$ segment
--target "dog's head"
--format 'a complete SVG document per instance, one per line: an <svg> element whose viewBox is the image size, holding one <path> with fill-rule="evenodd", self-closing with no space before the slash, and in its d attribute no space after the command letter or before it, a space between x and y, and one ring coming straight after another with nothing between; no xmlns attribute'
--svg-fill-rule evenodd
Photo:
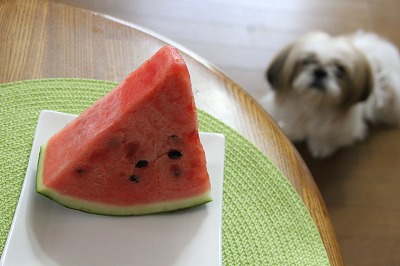
<svg viewBox="0 0 400 266"><path fill-rule="evenodd" d="M279 94L284 95L288 93L296 93L299 97L304 98L311 104L320 105L349 106L360 101L366 100L372 90L373 82L372 73L368 62L365 56L352 45L350 39L346 37L338 37L334 38L324 33L310 33L284 49L280 52L272 62L267 71L266 76L272 87Z"/></svg>

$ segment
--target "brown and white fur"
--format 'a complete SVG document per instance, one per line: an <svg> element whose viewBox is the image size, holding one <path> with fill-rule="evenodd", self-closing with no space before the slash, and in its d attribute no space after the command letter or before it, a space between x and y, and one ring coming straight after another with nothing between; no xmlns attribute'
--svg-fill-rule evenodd
<svg viewBox="0 0 400 266"><path fill-rule="evenodd" d="M267 70L266 75L272 89L260 102L292 141L306 141L311 154L317 158L327 157L335 152L338 148L350 145L356 141L365 139L367 131L367 122L400 125L400 59L398 51L394 45L373 33L358 32L352 35L334 37L322 32L314 32L306 35L284 49L275 58Z"/></svg>

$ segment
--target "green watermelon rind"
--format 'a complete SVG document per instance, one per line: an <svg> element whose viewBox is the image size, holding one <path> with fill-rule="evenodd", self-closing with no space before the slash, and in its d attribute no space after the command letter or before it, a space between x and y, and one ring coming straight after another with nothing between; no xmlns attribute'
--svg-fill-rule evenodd
<svg viewBox="0 0 400 266"><path fill-rule="evenodd" d="M189 198L165 201L153 203L130 206L122 206L104 203L94 202L65 195L45 186L42 181L43 166L45 155L46 145L40 147L39 159L37 167L36 184L36 191L40 194L68 208L94 214L114 216L128 216L152 214L170 212L191 208L205 204L212 201L211 193L210 189L202 194Z"/></svg>

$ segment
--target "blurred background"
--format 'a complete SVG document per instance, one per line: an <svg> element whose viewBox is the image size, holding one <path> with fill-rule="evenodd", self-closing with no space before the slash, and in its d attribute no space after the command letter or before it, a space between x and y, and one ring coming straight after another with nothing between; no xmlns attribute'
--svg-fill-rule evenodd
<svg viewBox="0 0 400 266"><path fill-rule="evenodd" d="M360 30L373 31L392 41L396 46L400 48L400 0L251 0L247 1L239 0L178 0L172 1L154 0L59 0L57 1L70 4L112 16L140 26L166 37L190 50L219 68L256 99L264 95L268 87L264 77L265 70L275 54L286 45L305 33L316 30L322 30L332 34L345 34ZM395 128L373 127L366 141L341 151L331 158L324 160L313 160L302 144L296 145L316 180L326 204L337 235L342 254L346 265L400 265L400 129Z"/></svg>

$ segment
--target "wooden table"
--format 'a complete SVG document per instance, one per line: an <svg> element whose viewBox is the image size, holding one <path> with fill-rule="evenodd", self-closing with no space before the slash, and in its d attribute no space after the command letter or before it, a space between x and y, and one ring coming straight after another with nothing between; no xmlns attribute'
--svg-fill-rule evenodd
<svg viewBox="0 0 400 266"><path fill-rule="evenodd" d="M2 0L0 6L0 83L29 79L70 77L120 81L149 57L166 42L135 26L88 11L51 1L35 0ZM295 188L310 212L321 235L332 265L342 265L342 260L332 225L322 198L310 173L299 154L257 102L223 73L197 56L176 44L171 43L183 51L191 75L197 106L225 123L244 136L259 148L286 176Z"/></svg>

